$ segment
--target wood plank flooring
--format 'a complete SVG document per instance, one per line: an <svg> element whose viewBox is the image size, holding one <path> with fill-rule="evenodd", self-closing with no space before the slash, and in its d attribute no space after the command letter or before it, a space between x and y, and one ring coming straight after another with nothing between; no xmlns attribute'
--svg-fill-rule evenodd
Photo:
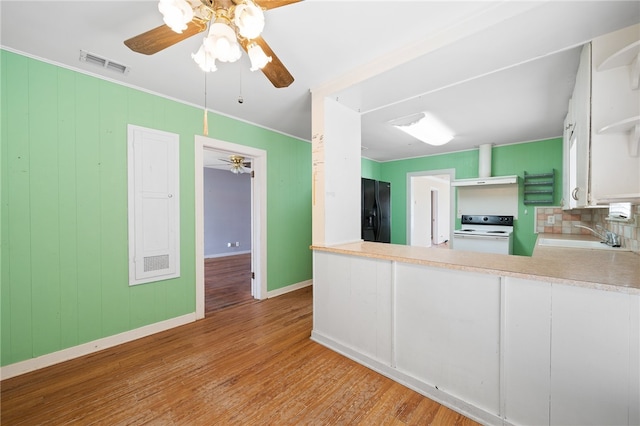
<svg viewBox="0 0 640 426"><path fill-rule="evenodd" d="M310 340L312 324L312 288L308 287L276 298L233 306L213 313L203 320L1 382L1 420L3 425L237 425L379 425L383 424L414 425L476 425L472 421Z"/></svg>
<svg viewBox="0 0 640 426"><path fill-rule="evenodd" d="M234 305L250 302L254 300L251 294L251 253L244 254L205 259L205 317L216 311Z"/></svg>

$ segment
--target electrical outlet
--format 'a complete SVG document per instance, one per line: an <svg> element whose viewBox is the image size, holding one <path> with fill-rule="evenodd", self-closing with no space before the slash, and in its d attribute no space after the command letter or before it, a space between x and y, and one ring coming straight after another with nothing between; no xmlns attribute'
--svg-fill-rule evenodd
<svg viewBox="0 0 640 426"><path fill-rule="evenodd" d="M551 215L547 216L547 224L549 225L551 225L555 224L555 217L554 215Z"/></svg>

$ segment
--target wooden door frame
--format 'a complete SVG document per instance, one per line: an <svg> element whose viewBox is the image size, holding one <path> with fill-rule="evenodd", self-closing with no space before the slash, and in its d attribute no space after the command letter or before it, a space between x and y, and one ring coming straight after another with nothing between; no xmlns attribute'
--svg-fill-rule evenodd
<svg viewBox="0 0 640 426"><path fill-rule="evenodd" d="M255 176L252 180L251 190L252 228L251 236L252 242L252 272L256 275L252 282L252 296L257 299L265 299L267 295L267 247L266 243L267 227L266 215L267 195L266 175L267 171L267 152L263 150L207 137L195 135L195 239L196 305L196 318L200 319L205 317L204 236L204 204L203 153L205 149L213 150L230 154L237 154L252 158L252 170Z"/></svg>

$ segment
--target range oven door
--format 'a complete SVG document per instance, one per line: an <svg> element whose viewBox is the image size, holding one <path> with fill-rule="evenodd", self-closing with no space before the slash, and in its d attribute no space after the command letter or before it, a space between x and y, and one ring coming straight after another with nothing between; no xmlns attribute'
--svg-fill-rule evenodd
<svg viewBox="0 0 640 426"><path fill-rule="evenodd" d="M512 254L512 235L503 235L499 236L470 234L468 233L462 234L454 232L452 244L452 248L456 250L474 251L477 252L503 254Z"/></svg>

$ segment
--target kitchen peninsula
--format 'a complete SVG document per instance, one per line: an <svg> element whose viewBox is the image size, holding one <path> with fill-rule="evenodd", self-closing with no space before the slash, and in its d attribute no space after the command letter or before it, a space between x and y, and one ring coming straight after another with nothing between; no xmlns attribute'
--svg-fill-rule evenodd
<svg viewBox="0 0 640 426"><path fill-rule="evenodd" d="M513 256L362 242L330 246L314 245L314 322L312 339L345 355L457 411L486 424L640 424L640 254L627 251L573 249L537 246L532 257Z"/></svg>

